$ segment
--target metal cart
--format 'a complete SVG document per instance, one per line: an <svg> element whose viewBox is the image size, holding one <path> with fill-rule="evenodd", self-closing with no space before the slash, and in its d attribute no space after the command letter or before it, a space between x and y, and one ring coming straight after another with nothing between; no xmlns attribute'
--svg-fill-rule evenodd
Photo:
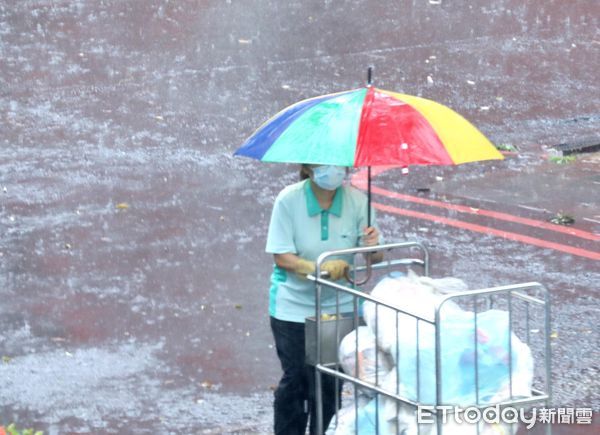
<svg viewBox="0 0 600 435"><path fill-rule="evenodd" d="M445 307L452 303L473 313L474 358L473 371L475 398L469 409L484 411L493 406L499 412L507 409L525 412L533 405L550 406L551 394L550 355L550 304L548 291L539 283L534 282L453 293L441 297L431 316L407 312L393 304L369 295L370 291L380 279L391 274L417 269L421 275L429 276L429 253L422 244L415 242L404 242L383 245L327 252L321 255L317 262L317 277L309 276L316 284L316 317L306 319L306 363L316 366L315 375L318 433L323 433L322 396L322 375L334 376L337 382L347 381L343 403L351 401L356 417L354 430L349 433L359 433L359 395L367 391L375 402L375 424L372 433L383 434L390 433L389 427L383 427L380 421L380 400L394 403L397 421L400 414L418 419L410 432L397 423L391 433L444 434L447 412L456 412L443 402L444 392L441 322ZM391 310L413 319L416 330L416 397L409 397L397 388L392 389L383 385L377 377L374 382L367 382L354 373L343 373L338 355L339 342L349 333L364 323L361 315L362 305L366 300L375 305L376 326L380 324L377 315L381 310ZM509 389L502 401L484 403L479 396L480 386L480 367L477 336L478 322L490 308L508 313L508 359ZM531 349L535 365L531 395L518 397L513 394L513 344L510 339L516 335ZM348 279L355 284L341 285L320 275L320 265L332 256L351 255L354 259L353 275ZM434 373L424 373L420 363L421 352L419 328L429 328L434 338ZM334 315L322 316L321 304L323 292L328 289L335 291L336 311ZM435 375L433 401L420 396L424 379ZM340 313L339 308L341 295L348 295L352 298L353 310L349 313ZM373 265L363 261L368 253L384 252L384 261ZM500 433L516 433L519 424L506 425ZM490 427L478 423L471 426L478 435ZM428 412L429 420L422 419L424 408ZM331 425L339 423L338 413ZM396 322L396 339L400 336ZM375 330L376 344L380 332ZM348 391L348 384L353 386L353 392ZM359 360L357 345L355 361ZM545 432L552 433L549 424ZM396 381L401 380L398 372Z"/></svg>

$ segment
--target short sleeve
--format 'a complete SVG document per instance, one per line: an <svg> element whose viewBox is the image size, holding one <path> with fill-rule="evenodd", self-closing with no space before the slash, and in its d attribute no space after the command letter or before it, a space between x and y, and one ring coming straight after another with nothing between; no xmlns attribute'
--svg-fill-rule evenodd
<svg viewBox="0 0 600 435"><path fill-rule="evenodd" d="M284 200L285 196L279 195L274 204L271 216L268 232L266 247L265 251L272 254L297 253L297 249L294 242L293 229L293 221L291 211Z"/></svg>

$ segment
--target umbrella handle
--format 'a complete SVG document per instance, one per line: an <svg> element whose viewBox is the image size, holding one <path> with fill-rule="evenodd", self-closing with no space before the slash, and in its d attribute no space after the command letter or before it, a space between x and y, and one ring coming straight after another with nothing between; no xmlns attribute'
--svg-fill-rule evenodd
<svg viewBox="0 0 600 435"><path fill-rule="evenodd" d="M366 254L366 275L364 279L360 281L354 281L350 276L350 268L346 269L344 275L347 281L351 283L352 285L357 286L364 285L370 278L372 274L372 253L370 252Z"/></svg>

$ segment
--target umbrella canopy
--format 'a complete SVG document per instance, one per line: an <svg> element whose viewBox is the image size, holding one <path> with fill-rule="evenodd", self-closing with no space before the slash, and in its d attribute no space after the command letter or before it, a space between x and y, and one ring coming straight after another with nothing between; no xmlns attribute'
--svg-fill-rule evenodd
<svg viewBox="0 0 600 435"><path fill-rule="evenodd" d="M448 107L427 99L383 90L370 86L363 88L321 96L301 101L281 111L259 128L235 153L267 162L322 164L346 166L368 166L395 165L405 167L412 165L450 165L476 161L503 158L491 142L468 121Z"/></svg>
<svg viewBox="0 0 600 435"><path fill-rule="evenodd" d="M321 96L301 101L281 111L259 128L235 153L267 162L275 162L368 167L367 222L371 226L371 166L399 166L406 168L410 165L451 165L477 161L503 158L491 142L469 122L457 113L445 106L427 99L383 90L371 86L371 68L369 68L369 85L363 88ZM347 273L347 279L357 285L363 285L371 276L371 255L367 259L367 275L362 282L354 282Z"/></svg>

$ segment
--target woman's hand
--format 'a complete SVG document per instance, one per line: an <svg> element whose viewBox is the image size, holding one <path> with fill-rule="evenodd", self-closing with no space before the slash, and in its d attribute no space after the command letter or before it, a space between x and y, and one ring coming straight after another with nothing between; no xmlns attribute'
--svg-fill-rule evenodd
<svg viewBox="0 0 600 435"><path fill-rule="evenodd" d="M276 265L282 268L295 273L300 277L306 279L306 275L315 275L316 271L316 265L314 261L307 260L291 253L286 253L284 254L274 254L274 260ZM334 281L340 280L344 275L349 266L346 261L339 259L325 261L321 266L321 271L330 273L327 278Z"/></svg>
<svg viewBox="0 0 600 435"><path fill-rule="evenodd" d="M379 244L379 232L377 228L370 226L372 227L368 227L364 228L363 232L362 241L362 246L375 246Z"/></svg>
<svg viewBox="0 0 600 435"><path fill-rule="evenodd" d="M347 262L338 258L337 260L333 260L325 261L321 266L321 270L329 273L329 279L333 281L337 281L344 277L346 272L350 268Z"/></svg>
<svg viewBox="0 0 600 435"><path fill-rule="evenodd" d="M379 243L379 231L374 227L365 227L363 231L362 242L362 246L377 246ZM371 263L378 263L382 261L384 257L383 251L380 252L365 254L371 256Z"/></svg>

